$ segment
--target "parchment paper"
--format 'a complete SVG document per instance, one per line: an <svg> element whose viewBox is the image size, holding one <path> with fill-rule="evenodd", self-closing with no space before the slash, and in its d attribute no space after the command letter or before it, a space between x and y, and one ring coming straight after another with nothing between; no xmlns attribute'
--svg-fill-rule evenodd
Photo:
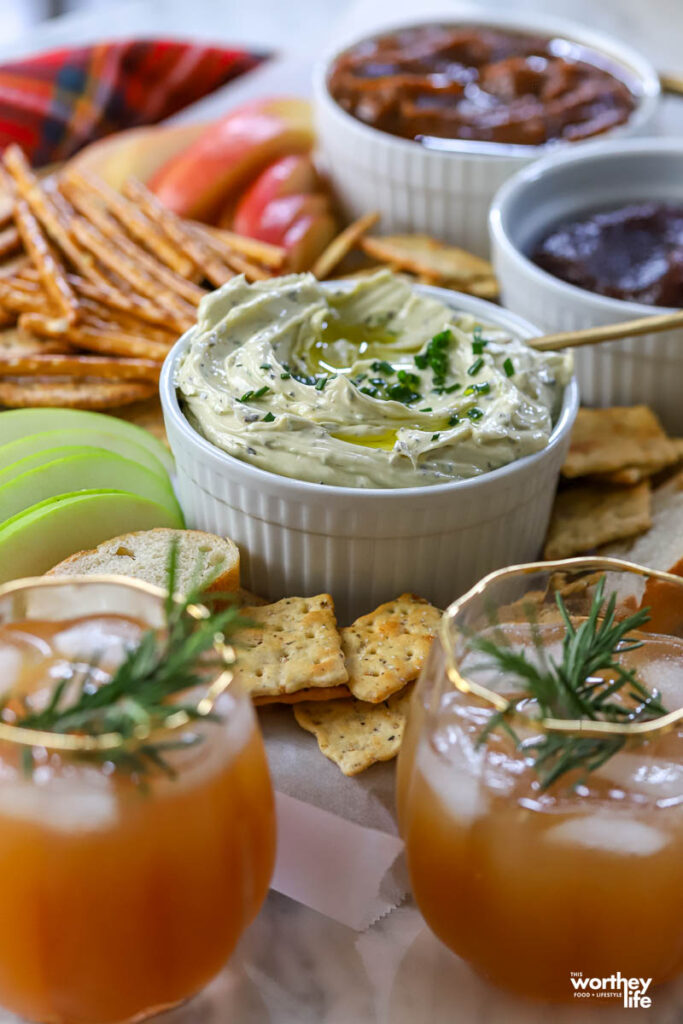
<svg viewBox="0 0 683 1024"><path fill-rule="evenodd" d="M342 775L338 767L320 753L315 738L296 725L291 708L272 706L259 711L274 787L277 793L278 855L272 888L356 930L362 930L399 905L408 892L408 882L394 809L395 761L376 765L352 779Z"/></svg>

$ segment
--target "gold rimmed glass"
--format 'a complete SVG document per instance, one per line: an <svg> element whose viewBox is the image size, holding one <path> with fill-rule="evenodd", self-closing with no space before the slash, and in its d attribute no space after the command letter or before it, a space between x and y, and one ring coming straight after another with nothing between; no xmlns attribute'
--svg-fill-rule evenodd
<svg viewBox="0 0 683 1024"><path fill-rule="evenodd" d="M148 1017L195 994L223 965L266 895L274 859L273 796L262 742L249 698L230 681L230 651L218 635L215 648L223 667L213 669L200 693L183 695L198 709L198 720L178 711L163 730L150 733L143 723L132 743L161 744L166 770L152 770L142 781L126 769L124 740L115 733L84 737L76 728L64 734L36 732L16 727L17 701L41 708L61 678L80 686L85 667L103 682L147 628L164 628L164 593L153 586L114 577L23 580L0 587L0 671L5 701L0 722L0 894L5 920L13 924L0 933L0 1004L27 1019L58 1024L104 1024ZM199 604L188 609L198 619L207 613Z"/></svg>
<svg viewBox="0 0 683 1024"><path fill-rule="evenodd" d="M683 579L611 559L587 558L514 567L490 575L450 607L416 690L398 768L398 807L415 897L430 927L452 949L493 982L531 997L573 999L576 978L639 977L658 984L683 971L683 709ZM649 618L624 637L613 654L620 668L632 673L635 683L606 693L604 708L589 701L578 714L572 697L543 708L528 687L519 654L543 676L555 666L565 665L567 620L575 631L589 619L600 585L605 597L596 627L605 624L606 601L614 593L614 624L647 607ZM587 679L591 701L618 677L598 668Z"/></svg>

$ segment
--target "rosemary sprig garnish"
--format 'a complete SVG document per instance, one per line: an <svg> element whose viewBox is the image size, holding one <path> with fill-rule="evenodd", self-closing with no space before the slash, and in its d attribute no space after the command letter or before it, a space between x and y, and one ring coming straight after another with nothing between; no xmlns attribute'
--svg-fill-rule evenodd
<svg viewBox="0 0 683 1024"><path fill-rule="evenodd" d="M503 727L524 752L530 752L543 789L547 788L568 772L579 771L579 782L621 750L627 740L624 736L586 737L549 731L540 736L521 741L509 720L521 703L536 700L539 718L576 719L622 723L650 720L667 713L657 693L651 692L621 660L621 656L642 646L644 642L629 638L629 634L649 621L649 609L641 609L620 621L616 619L616 592L604 599L605 579L604 575L596 587L588 616L576 626L571 619L561 595L556 593L556 601L565 628L561 659L558 663L544 648L536 626L535 645L539 655L539 665L530 662L523 651L515 651L487 637L471 637L470 646L491 658L488 667L494 667L507 677L519 680L524 696L512 699L507 709L494 713L477 740L481 745L496 727ZM627 700L614 700L617 693Z"/></svg>
<svg viewBox="0 0 683 1024"><path fill-rule="evenodd" d="M100 684L95 679L97 663L91 663L85 672L58 680L46 706L38 711L32 711L25 701L13 716L12 724L25 729L95 737L110 733L120 734L121 746L104 751L80 752L78 756L114 762L118 768L143 777L156 767L173 776L173 771L165 756L166 752L197 742L196 736L171 736L154 740L149 735L163 728L169 716L183 709L190 720L217 718L199 714L196 703L173 700L179 695L207 682L211 674L227 668L221 656L208 654L219 639L224 639L236 626L245 623L234 604L199 619L190 614L191 605L206 604L206 595L199 587L181 599L174 599L178 558L177 546L171 546L169 556L163 630L144 631L138 644L129 651L110 679ZM25 747L23 757L24 768L29 772L33 766L32 747ZM4 710L12 699L11 692L5 699L0 710Z"/></svg>

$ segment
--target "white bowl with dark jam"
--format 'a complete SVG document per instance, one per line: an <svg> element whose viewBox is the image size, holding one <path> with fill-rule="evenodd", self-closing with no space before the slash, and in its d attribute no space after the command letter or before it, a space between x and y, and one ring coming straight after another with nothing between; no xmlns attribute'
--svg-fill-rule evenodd
<svg viewBox="0 0 683 1024"><path fill-rule="evenodd" d="M374 208L381 212L383 230L427 231L483 254L487 252L486 216L493 193L513 172L552 149L583 144L584 140L604 135L637 134L647 130L658 105L659 78L644 57L613 38L572 23L541 15L520 16L465 7L456 19L389 27L334 52L318 66L314 84L318 134L328 169L344 207L354 217Z"/></svg>
<svg viewBox="0 0 683 1024"><path fill-rule="evenodd" d="M573 151L558 153L518 172L498 193L491 207L490 228L493 258L504 305L551 333L614 323L683 308L683 141L675 139L594 141ZM680 399L683 359L680 331L671 331L575 349L575 363L583 400L588 406L650 404L671 432L683 431L683 405Z"/></svg>

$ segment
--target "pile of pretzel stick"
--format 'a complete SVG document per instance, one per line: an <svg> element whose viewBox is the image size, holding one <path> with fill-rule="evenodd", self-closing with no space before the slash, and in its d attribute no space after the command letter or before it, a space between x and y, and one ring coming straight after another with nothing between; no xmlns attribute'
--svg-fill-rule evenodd
<svg viewBox="0 0 683 1024"><path fill-rule="evenodd" d="M2 159L2 184L6 197L0 209L0 407L55 405L99 409L125 405L155 395L161 364L176 339L195 322L197 305L204 294L240 273L253 282L284 272L285 251L275 246L180 218L169 211L138 181L129 181L120 194L99 180L65 167L58 173L40 178L32 171L19 146L9 146Z"/></svg>

